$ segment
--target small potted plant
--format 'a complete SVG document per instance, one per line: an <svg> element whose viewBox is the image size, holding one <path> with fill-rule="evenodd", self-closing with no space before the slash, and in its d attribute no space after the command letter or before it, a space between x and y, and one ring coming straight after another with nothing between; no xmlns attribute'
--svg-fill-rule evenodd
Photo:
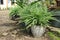
<svg viewBox="0 0 60 40"><path fill-rule="evenodd" d="M9 15L11 20L18 21L16 19L20 17L19 12L19 11L21 8L17 5L14 7L10 8L10 14Z"/></svg>
<svg viewBox="0 0 60 40"><path fill-rule="evenodd" d="M27 6L22 9L20 13L21 18L22 20L26 25L27 26L26 29L31 28L31 31L34 37L41 37L44 33L46 29L46 28L48 25L49 20L55 19L51 16L53 16L51 12L48 11L47 6L46 6L40 1L38 2L37 2L32 5Z"/></svg>

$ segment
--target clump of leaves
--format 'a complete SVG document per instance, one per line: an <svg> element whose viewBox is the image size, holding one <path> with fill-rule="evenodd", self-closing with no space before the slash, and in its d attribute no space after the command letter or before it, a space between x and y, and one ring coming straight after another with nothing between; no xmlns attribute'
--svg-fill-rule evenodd
<svg viewBox="0 0 60 40"><path fill-rule="evenodd" d="M26 6L27 5L33 4L34 3L38 1L42 1L40 0L15 0L17 1L16 4L20 6L22 8Z"/></svg>
<svg viewBox="0 0 60 40"><path fill-rule="evenodd" d="M16 0L17 2L16 1L17 5L18 5L23 8L25 6L28 4L28 0Z"/></svg>
<svg viewBox="0 0 60 40"><path fill-rule="evenodd" d="M51 12L48 12L47 6L45 5L40 1L38 2L37 2L32 5L27 6L23 8L23 11L22 9L20 16L21 14L22 21L26 23L25 24L29 27L26 28L28 28L32 25L36 25L47 26L49 21L49 20L53 19L52 15L53 16Z"/></svg>
<svg viewBox="0 0 60 40"><path fill-rule="evenodd" d="M14 19L20 16L19 13L21 11L18 11L22 8L20 6L16 5L16 6L11 8L10 10L10 14L9 15L11 19Z"/></svg>
<svg viewBox="0 0 60 40"><path fill-rule="evenodd" d="M60 40L60 37L54 36L56 35L51 32L48 32L48 36L49 36L51 40Z"/></svg>

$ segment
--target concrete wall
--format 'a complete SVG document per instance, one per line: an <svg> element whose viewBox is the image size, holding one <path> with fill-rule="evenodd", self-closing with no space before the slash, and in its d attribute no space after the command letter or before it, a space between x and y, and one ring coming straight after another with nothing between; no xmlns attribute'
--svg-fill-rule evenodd
<svg viewBox="0 0 60 40"><path fill-rule="evenodd" d="M8 8L11 7L11 1L10 0L6 1L8 0L3 0L3 4L0 4L0 9L6 9L8 6ZM7 3L8 3L8 4L7 5Z"/></svg>
<svg viewBox="0 0 60 40"><path fill-rule="evenodd" d="M11 0L8 0L8 7L11 7Z"/></svg>

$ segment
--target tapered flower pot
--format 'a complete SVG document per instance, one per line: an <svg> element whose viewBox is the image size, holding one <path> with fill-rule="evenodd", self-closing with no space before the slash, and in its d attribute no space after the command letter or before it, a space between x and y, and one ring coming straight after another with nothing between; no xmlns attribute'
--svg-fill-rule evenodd
<svg viewBox="0 0 60 40"><path fill-rule="evenodd" d="M46 28L42 26L38 26L34 25L36 26L31 27L31 31L33 35L33 36L38 38L42 36L44 33Z"/></svg>

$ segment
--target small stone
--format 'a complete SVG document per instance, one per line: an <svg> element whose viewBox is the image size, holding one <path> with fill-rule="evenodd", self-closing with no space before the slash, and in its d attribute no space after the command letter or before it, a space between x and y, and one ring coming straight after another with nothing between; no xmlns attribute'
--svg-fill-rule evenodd
<svg viewBox="0 0 60 40"><path fill-rule="evenodd" d="M15 37L17 36L13 34L10 36Z"/></svg>
<svg viewBox="0 0 60 40"><path fill-rule="evenodd" d="M3 35L4 36L8 35L9 34L5 32L1 34Z"/></svg>
<svg viewBox="0 0 60 40"><path fill-rule="evenodd" d="M15 31L12 31L12 34L17 34L17 33L16 29Z"/></svg>
<svg viewBox="0 0 60 40"><path fill-rule="evenodd" d="M21 40L23 39L18 39L18 38L15 40Z"/></svg>
<svg viewBox="0 0 60 40"><path fill-rule="evenodd" d="M17 31L20 31L20 29L17 29Z"/></svg>

